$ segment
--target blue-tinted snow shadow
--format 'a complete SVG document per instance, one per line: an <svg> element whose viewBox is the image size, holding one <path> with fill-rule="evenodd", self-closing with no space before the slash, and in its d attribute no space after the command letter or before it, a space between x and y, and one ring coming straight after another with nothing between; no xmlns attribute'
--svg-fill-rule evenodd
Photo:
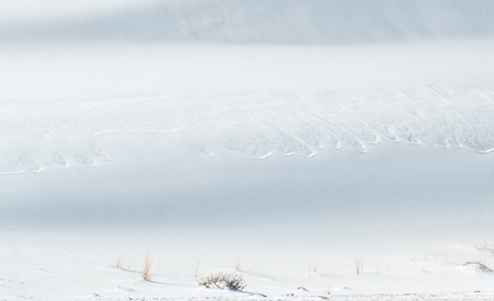
<svg viewBox="0 0 494 301"><path fill-rule="evenodd" d="M186 229L305 229L318 228L336 231L390 231L419 232L425 229L432 231L480 231L490 223L490 213L494 208L492 201L494 174L491 173L494 157L461 150L451 150L397 144L390 147L379 147L366 154L356 153L345 150L324 152L313 158L275 156L262 161L232 154L224 158L211 158L201 155L185 156L181 159L161 159L141 165L115 165L1 177L3 194L0 217L3 228L74 228L137 229L141 228Z"/></svg>

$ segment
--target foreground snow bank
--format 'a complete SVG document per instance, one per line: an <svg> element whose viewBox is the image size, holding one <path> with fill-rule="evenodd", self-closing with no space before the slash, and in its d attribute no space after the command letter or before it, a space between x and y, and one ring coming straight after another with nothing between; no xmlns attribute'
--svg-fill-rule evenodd
<svg viewBox="0 0 494 301"><path fill-rule="evenodd" d="M466 262L478 261L490 267L494 266L492 251L474 248L471 241L455 244L402 239L388 240L388 245L381 242L359 241L359 247L343 244L342 240L328 233L288 232L263 230L250 232L225 230L205 231L198 229L192 231L156 229L149 231L109 231L100 229L96 231L28 231L0 232L2 242L0 262L2 268L0 282L2 300L203 300L318 300L323 299L356 300L487 300L493 297L492 282L494 275ZM199 287L196 279L217 272L224 272L242 276L247 285L243 291L211 290ZM142 273L146 258L150 258L150 281L142 280ZM361 275L356 273L355 259L364 259Z"/></svg>

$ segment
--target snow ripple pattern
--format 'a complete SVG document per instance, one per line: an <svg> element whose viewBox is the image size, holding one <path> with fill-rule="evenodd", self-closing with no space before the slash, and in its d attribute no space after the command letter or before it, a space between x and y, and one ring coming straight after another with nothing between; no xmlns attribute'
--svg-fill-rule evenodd
<svg viewBox="0 0 494 301"><path fill-rule="evenodd" d="M34 103L3 100L0 104L0 173L38 172L45 167L93 166L112 157L103 147L106 138L117 133L156 133L169 144L178 144L180 151L187 149L214 156L219 148L257 159L263 159L275 155L312 157L320 151L328 149L346 149L366 153L369 147L384 140L449 148L466 148L482 153L494 152L494 90L485 87L430 86L425 88L396 91L379 91L363 96L350 95L340 92L326 92L311 96L284 94L249 94L190 100L172 99L162 96L148 96L80 102Z"/></svg>

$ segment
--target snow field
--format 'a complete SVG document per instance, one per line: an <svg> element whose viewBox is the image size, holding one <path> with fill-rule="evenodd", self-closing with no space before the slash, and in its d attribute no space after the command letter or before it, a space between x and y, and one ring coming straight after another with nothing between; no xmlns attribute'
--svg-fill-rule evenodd
<svg viewBox="0 0 494 301"><path fill-rule="evenodd" d="M279 19L281 1L265 2L258 12L237 1L218 1L195 10L195 1L106 10L106 4L87 3L81 11L68 3L40 14L36 6L24 11L21 0L0 13L0 184L0 300L319 300L493 300L494 245L481 237L492 237L494 121L494 70L492 27L488 3L434 2L424 1L402 2L406 9L384 1L354 13L359 1L333 2L335 15L346 16L354 26L323 32L335 18L310 13L320 2L307 2L306 11L290 1L291 14ZM244 292L209 290L198 287L196 279L217 272L232 272L243 276L248 285ZM146 257L151 259L150 282L141 279ZM403 12L416 16L410 19L400 17ZM175 20L163 27L159 20ZM263 12L274 18L258 18ZM315 18L307 23L307 13ZM161 18L172 11L172 18Z"/></svg>

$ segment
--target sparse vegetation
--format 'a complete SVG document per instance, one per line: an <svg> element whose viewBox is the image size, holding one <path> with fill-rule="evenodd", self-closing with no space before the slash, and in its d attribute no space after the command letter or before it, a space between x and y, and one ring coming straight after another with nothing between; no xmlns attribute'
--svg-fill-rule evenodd
<svg viewBox="0 0 494 301"><path fill-rule="evenodd" d="M356 256L355 258L356 274L359 275L363 273L364 269L365 260L365 256Z"/></svg>
<svg viewBox="0 0 494 301"><path fill-rule="evenodd" d="M197 280L199 285L205 287L209 289L228 289L237 291L241 291L246 287L246 283L243 279L242 275L237 274L218 272L220 273L212 274L210 276L203 278Z"/></svg>
<svg viewBox="0 0 494 301"><path fill-rule="evenodd" d="M487 236L483 236L480 242L476 242L474 243L474 247L480 250L489 251L494 252L494 246L491 242L489 238Z"/></svg>
<svg viewBox="0 0 494 301"><path fill-rule="evenodd" d="M201 258L200 256L196 264L195 271L195 275L194 273L196 280L198 277L198 273L201 260Z"/></svg>
<svg viewBox="0 0 494 301"><path fill-rule="evenodd" d="M125 256L121 253L120 253L117 258L113 266L112 267L120 269L123 269L123 267Z"/></svg>
<svg viewBox="0 0 494 301"><path fill-rule="evenodd" d="M328 286L327 292L326 290L327 295L331 295L333 291L331 283L329 281Z"/></svg>
<svg viewBox="0 0 494 301"><path fill-rule="evenodd" d="M146 255L145 263L142 271L141 274L142 279L147 280L145 281L150 281L150 276L151 276L150 272L151 266L152 261L150 256L148 255Z"/></svg>
<svg viewBox="0 0 494 301"><path fill-rule="evenodd" d="M240 271L241 269L241 257L239 257L236 261L235 265L235 269L236 271Z"/></svg>
<svg viewBox="0 0 494 301"><path fill-rule="evenodd" d="M160 269L162 260L164 256L164 253L163 253L160 258L158 262L158 264L156 268L156 271L159 271Z"/></svg>
<svg viewBox="0 0 494 301"><path fill-rule="evenodd" d="M315 260L311 263L310 259L308 263L309 271L309 276L316 274L317 274L319 267L318 262Z"/></svg>
<svg viewBox="0 0 494 301"><path fill-rule="evenodd" d="M465 263L464 262L463 266L474 266L483 272L492 273L493 271L493 270L483 263L478 261L469 261Z"/></svg>

